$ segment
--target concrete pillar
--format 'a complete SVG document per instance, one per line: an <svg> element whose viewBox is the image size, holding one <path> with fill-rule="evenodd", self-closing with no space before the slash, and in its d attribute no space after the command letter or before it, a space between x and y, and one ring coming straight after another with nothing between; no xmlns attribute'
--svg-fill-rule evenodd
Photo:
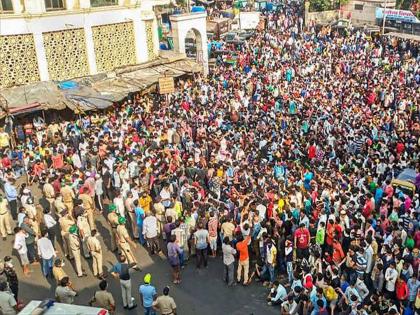
<svg viewBox="0 0 420 315"><path fill-rule="evenodd" d="M159 42L158 25L156 17L154 17L152 27L153 38L154 50L154 54L156 57L159 53L159 49L160 47Z"/></svg>
<svg viewBox="0 0 420 315"><path fill-rule="evenodd" d="M204 76L207 76L209 72L208 57L207 37L207 34L205 31L204 35L201 33L202 40L204 41L202 44L202 60L199 61L203 64L203 72Z"/></svg>
<svg viewBox="0 0 420 315"><path fill-rule="evenodd" d="M147 62L148 58L147 49L147 41L145 29L145 21L139 18L135 18L133 21L134 33L135 38L136 56L136 62L138 63Z"/></svg>
<svg viewBox="0 0 420 315"><path fill-rule="evenodd" d="M304 6L304 26L308 26L310 21L309 20L309 9L310 3L309 1L305 1Z"/></svg>
<svg viewBox="0 0 420 315"><path fill-rule="evenodd" d="M24 8L20 0L12 0L12 3L14 14L21 14L23 12Z"/></svg>
<svg viewBox="0 0 420 315"><path fill-rule="evenodd" d="M98 74L97 73L96 58L94 46L93 36L92 29L90 24L84 24L84 29L86 44L87 58L89 67L89 71L90 75Z"/></svg>
<svg viewBox="0 0 420 315"><path fill-rule="evenodd" d="M87 9L91 7L91 5L90 0L79 0L79 4L81 9Z"/></svg>
<svg viewBox="0 0 420 315"><path fill-rule="evenodd" d="M41 14L46 12L45 4L44 0L24 0L25 12L25 13L32 14Z"/></svg>
<svg viewBox="0 0 420 315"><path fill-rule="evenodd" d="M40 80L43 81L48 81L49 79L48 65L44 46L43 37L41 32L36 32L38 33L34 33L34 41L37 58L39 74L40 74Z"/></svg>
<svg viewBox="0 0 420 315"><path fill-rule="evenodd" d="M65 2L65 6L66 10L70 10L69 11L78 9L79 7L79 1L77 0L66 0Z"/></svg>

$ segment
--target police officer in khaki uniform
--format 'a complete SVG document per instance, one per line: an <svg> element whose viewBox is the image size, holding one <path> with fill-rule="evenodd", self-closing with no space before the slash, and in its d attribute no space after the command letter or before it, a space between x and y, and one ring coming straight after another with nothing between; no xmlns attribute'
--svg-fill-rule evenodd
<svg viewBox="0 0 420 315"><path fill-rule="evenodd" d="M8 239L7 238L7 234L11 235L12 231L10 223L11 215L8 209L8 204L7 199L3 198L3 196L0 196L0 232L4 240Z"/></svg>
<svg viewBox="0 0 420 315"><path fill-rule="evenodd" d="M99 286L100 290L95 292L95 293L89 304L92 306L97 307L103 308L109 311L110 314L114 314L115 310L115 301L112 294L108 290L107 292L107 287L108 285L106 280L102 280L99 284Z"/></svg>
<svg viewBox="0 0 420 315"><path fill-rule="evenodd" d="M83 213L77 216L77 228L78 226L81 242L82 244L83 254L85 258L90 258L90 252L87 243L87 239L90 237L91 233L91 229L88 221L86 212L82 207ZM76 210L77 206L75 209Z"/></svg>
<svg viewBox="0 0 420 315"><path fill-rule="evenodd" d="M97 232L95 229L91 231L91 235L87 238L87 245L91 255L93 258L93 275L101 279L102 278L103 278L102 255L102 249L100 241L97 239L96 234L97 236Z"/></svg>
<svg viewBox="0 0 420 315"><path fill-rule="evenodd" d="M165 221L165 208L161 201L161 197L157 197L156 200L157 201L153 206L155 211L155 215L158 221L158 235L161 235L163 230L163 226Z"/></svg>
<svg viewBox="0 0 420 315"><path fill-rule="evenodd" d="M59 220L59 222L61 230L61 234L63 245L63 249L64 255L71 259L72 257L72 253L70 249L69 236L69 232L70 227L74 225L75 223L74 219L72 217L68 211L69 210L64 210L60 213L61 217Z"/></svg>
<svg viewBox="0 0 420 315"><path fill-rule="evenodd" d="M61 212L64 210L66 210L66 207L64 203L63 204L63 199L60 192L58 193L57 194L54 203L53 203L55 210L59 217L61 217Z"/></svg>
<svg viewBox="0 0 420 315"><path fill-rule="evenodd" d="M89 190L88 186L83 188L83 193L79 195L78 199L82 200L83 206L86 212L88 221L90 226L91 230L96 229L94 218L94 213L95 207L93 198L89 195Z"/></svg>
<svg viewBox="0 0 420 315"><path fill-rule="evenodd" d="M110 204L108 210L109 208L109 213L107 217L108 221L111 226L111 247L112 251L116 251L118 248L117 249L116 238L116 231L118 224L118 216L116 212L116 208L115 204Z"/></svg>
<svg viewBox="0 0 420 315"><path fill-rule="evenodd" d="M126 218L122 217L119 217L118 222L117 232L116 230L118 244L122 252L127 258L128 263L131 264L136 264L136 266L132 268L134 269L138 269L137 264L136 258L135 258L130 246L130 244L135 248L137 248L137 244L133 241L131 239L129 235L125 226L126 222L127 222Z"/></svg>
<svg viewBox="0 0 420 315"><path fill-rule="evenodd" d="M72 225L69 229L69 243L72 254L74 258L77 275L79 277L83 277L87 276L87 274L83 272L81 264L80 245L80 240L78 234L78 229L76 225Z"/></svg>
<svg viewBox="0 0 420 315"><path fill-rule="evenodd" d="M45 197L49 203L50 209L52 211L53 211L55 199L55 192L53 187L51 183L50 184L51 178L47 178L46 182L43 187L43 192Z"/></svg>
<svg viewBox="0 0 420 315"><path fill-rule="evenodd" d="M65 185L61 188L60 192L62 196L64 205L67 207L68 211L72 214L73 208L74 207L73 200L75 198L75 194L72 188L66 183L63 184Z"/></svg>

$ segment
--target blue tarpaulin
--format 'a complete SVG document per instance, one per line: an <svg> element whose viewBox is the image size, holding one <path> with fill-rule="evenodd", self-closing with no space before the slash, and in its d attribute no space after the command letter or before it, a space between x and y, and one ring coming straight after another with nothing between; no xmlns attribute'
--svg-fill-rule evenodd
<svg viewBox="0 0 420 315"><path fill-rule="evenodd" d="M73 81L63 81L59 83L58 86L61 90L65 90L77 88L78 86L77 82Z"/></svg>
<svg viewBox="0 0 420 315"><path fill-rule="evenodd" d="M192 14L193 13L198 12L206 12L206 10L204 6L193 6L191 9Z"/></svg>

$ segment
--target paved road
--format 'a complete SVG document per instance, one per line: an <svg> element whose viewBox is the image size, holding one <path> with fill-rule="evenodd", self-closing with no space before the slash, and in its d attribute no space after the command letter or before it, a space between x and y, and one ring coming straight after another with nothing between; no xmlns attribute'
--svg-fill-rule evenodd
<svg viewBox="0 0 420 315"><path fill-rule="evenodd" d="M143 271L132 273L132 294L139 304L138 286L142 283L143 275L148 272L152 274L152 282L160 294L164 286L170 285L171 289L170 293L174 298L178 306L179 314L184 315L213 315L222 314L243 315L278 314L279 310L267 305L265 301L267 290L259 284L254 283L247 287L239 285L229 289L222 280L223 265L221 257L209 258L209 265L207 269L197 270L194 265L195 261L191 261L182 272L182 283L178 285L172 285L170 268L164 257L154 256L150 257L145 249L139 246L135 254ZM23 276L17 253L12 251L13 241L13 236L8 236L7 241L1 241L0 252L0 258L13 253L14 261L20 280L19 298L27 302L34 299L40 300L50 297L54 297L55 284L43 277L39 266L32 267L32 275L28 278ZM79 294L74 303L86 305L97 289L98 280L93 277L90 262L82 258L83 268L88 272L88 277L78 279L70 261L65 259L65 270L73 282ZM107 271L116 261L116 255L108 249L110 235L104 217L97 217L97 226L102 238L104 253L104 266ZM109 276L109 289L113 294L117 304L117 314L143 314L140 307L131 311L127 311L122 308L122 302L119 284L117 280ZM39 191L33 187L34 194L39 196Z"/></svg>

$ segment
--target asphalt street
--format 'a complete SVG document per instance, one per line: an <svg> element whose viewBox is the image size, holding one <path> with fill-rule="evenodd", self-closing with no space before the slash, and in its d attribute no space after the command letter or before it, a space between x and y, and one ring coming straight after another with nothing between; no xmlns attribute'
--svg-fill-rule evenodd
<svg viewBox="0 0 420 315"><path fill-rule="evenodd" d="M138 246L135 252L136 257L142 270L132 274L132 294L139 306L135 309L130 311L123 309L119 281L110 275L107 279L109 283L109 290L113 295L116 301L117 309L116 314L143 314L139 299L138 288L147 272L152 274L152 283L160 295L166 284L171 287L170 295L174 298L177 304L178 314L183 315L207 315L223 314L242 315L279 314L279 309L267 305L265 299L268 292L261 284L253 282L250 286L246 287L239 285L229 288L222 280L223 266L222 257L209 258L209 264L207 269L196 270L194 257L188 264L181 274L182 280L181 284L177 285L172 284L171 271L165 256L150 256L144 247ZM0 257L12 254L19 278L19 298L26 303L32 300L41 300L54 297L55 281L45 278L42 274L40 266L33 266L31 276L25 278L21 268L17 252L13 250L13 236L8 236L6 241L1 240ZM99 280L92 276L91 261L82 258L82 264L89 276L82 278L77 277L71 261L65 259L65 269L78 293L74 304L86 305L98 288ZM103 257L104 271L108 271L117 260L115 254L109 250L110 241L110 232L104 216L97 216L96 221L104 253ZM39 188L31 187L35 196L40 196ZM59 257L63 258L61 248L58 247Z"/></svg>

